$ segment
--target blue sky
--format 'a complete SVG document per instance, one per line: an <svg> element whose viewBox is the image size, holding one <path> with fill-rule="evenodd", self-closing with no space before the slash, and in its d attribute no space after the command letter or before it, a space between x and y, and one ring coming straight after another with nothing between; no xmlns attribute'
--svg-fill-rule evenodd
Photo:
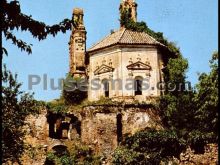
<svg viewBox="0 0 220 165"><path fill-rule="evenodd" d="M195 84L198 78L197 72L209 72L209 66L208 62L213 52L218 49L218 31L217 27L218 23L218 0L185 0L181 1L177 0L137 0L138 6L138 21L145 21L149 27L155 31L163 32L165 37L172 41L176 42L184 57L189 60L188 80ZM3 46L7 48L9 55L8 57L4 57L3 61L13 73L18 73L18 80L23 83L22 89L28 92L35 92L35 98L39 100L50 100L60 97L61 90L43 90L43 81L37 86L33 86L33 90L28 90L28 75L39 75L43 80L43 75L47 73L48 79L55 78L55 86L57 83L56 79L65 77L69 67L69 59L68 44L71 31L64 34L60 33L55 37L49 37L45 40L40 42L32 37L28 32L15 32L17 37L29 43L33 44L31 56L21 51L10 42L3 39ZM42 21L50 25L57 23L66 18L71 18L73 7L80 7L84 9L84 20L87 32L87 48L110 33L110 29L119 29L119 8L120 0L30 0L20 0L22 12L28 15L32 15L34 19Z"/></svg>

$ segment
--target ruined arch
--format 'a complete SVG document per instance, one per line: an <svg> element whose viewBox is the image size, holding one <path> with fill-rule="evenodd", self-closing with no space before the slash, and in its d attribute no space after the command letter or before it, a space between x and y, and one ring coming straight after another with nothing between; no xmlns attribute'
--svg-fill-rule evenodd
<svg viewBox="0 0 220 165"><path fill-rule="evenodd" d="M47 116L47 121L49 125L49 137L55 139L67 139L71 140L74 137L80 137L81 135L81 121L75 115L71 114L59 114L49 113Z"/></svg>

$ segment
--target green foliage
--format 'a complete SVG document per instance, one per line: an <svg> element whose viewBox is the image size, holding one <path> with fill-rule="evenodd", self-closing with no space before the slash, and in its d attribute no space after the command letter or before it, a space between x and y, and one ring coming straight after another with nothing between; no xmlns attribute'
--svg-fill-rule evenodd
<svg viewBox="0 0 220 165"><path fill-rule="evenodd" d="M166 83L172 83L172 84L177 86L177 89L173 91L177 91L178 90L180 91L178 93L182 92L183 88L180 88L180 90L179 90L179 86L182 84L183 84L183 86L186 81L186 73L188 69L188 61L181 56L177 56L179 57L174 59L170 58L168 62L164 72L165 72L164 78Z"/></svg>
<svg viewBox="0 0 220 165"><path fill-rule="evenodd" d="M196 150L194 151L200 151L200 153L203 149L204 151L204 145L210 143L216 143L216 141L215 137L212 133L204 132L206 133L199 131L201 130L194 130L192 131L188 134L186 140L187 138L187 144L188 144L194 149Z"/></svg>
<svg viewBox="0 0 220 165"><path fill-rule="evenodd" d="M3 104L2 110L3 112L2 122L3 130L3 144L2 148L3 154L3 161L11 160L13 162L18 160L19 156L23 153L24 147L22 139L24 135L24 131L20 128L24 125L24 118L29 114L36 113L36 108L39 107L38 103L33 100L33 96L20 91L21 84L17 82L17 75L13 76L11 72L5 71L2 73L1 71L1 82L3 81L4 86L2 88L2 83L0 83L0 87L3 93L3 98L1 92L0 93L1 100ZM72 20L66 19L59 23L51 26L47 25L44 23L36 20L29 16L22 13L19 1L15 0L14 1L2 0L1 3L1 27L2 33L7 41L9 40L21 50L26 52L29 54L32 52L31 45L22 40L17 38L13 33L14 30L18 30L23 32L28 30L33 37L38 39L39 41L45 39L49 34L54 36L59 32L65 33L66 31L71 29L73 22ZM2 68L2 57L3 53L7 55L8 53L6 49L2 47L0 57L0 65Z"/></svg>
<svg viewBox="0 0 220 165"><path fill-rule="evenodd" d="M219 72L218 67L218 52L215 52L212 57L210 61L210 65L211 71L208 73L204 73L200 74L199 78L199 82L196 86L198 92L196 94L194 100L196 107L195 119L197 123L197 128L203 132L207 132L214 133L217 138L218 132L218 111L219 107L218 105L219 101L218 94L218 76Z"/></svg>
<svg viewBox="0 0 220 165"><path fill-rule="evenodd" d="M183 135L195 128L195 124L196 124L194 120L191 120L194 118L195 110L195 106L193 101L194 93L192 92L183 92L177 96L169 94L164 95L160 100L160 107L163 121L165 125L166 126L171 129L174 130L176 130L178 133Z"/></svg>
<svg viewBox="0 0 220 165"><path fill-rule="evenodd" d="M79 104L87 98L87 81L85 79L78 77L73 77L72 75L68 74L67 77L64 82L64 85L62 93L62 97L64 100L65 104L70 105L75 105Z"/></svg>
<svg viewBox="0 0 220 165"><path fill-rule="evenodd" d="M3 131L2 140L2 141L3 163L9 160L13 162L19 161L19 157L23 152L25 147L24 146L23 138L25 134L25 131L21 129L25 124L25 118L30 114L37 114L39 111L38 103L33 99L33 95L27 94L20 90L21 85L22 84L17 82L17 75L14 75L4 67L3 75L2 77L3 81L3 85L2 89L3 93L2 104L3 102L2 111L2 133Z"/></svg>
<svg viewBox="0 0 220 165"><path fill-rule="evenodd" d="M140 163L140 165L143 160L144 162L144 159L147 159L143 153L140 153L127 148L123 146L119 146L114 152L113 158L112 160L113 164L125 164L123 165L135 164Z"/></svg>
<svg viewBox="0 0 220 165"><path fill-rule="evenodd" d="M164 71L164 80L166 85L165 88L164 94L160 99L160 106L162 118L165 125L169 128L175 130L180 134L184 134L193 129L195 122L191 119L195 117L194 116L195 106L193 100L195 92L191 89L191 84L187 83L186 80L186 72L188 68L188 61L181 56L177 56L179 57L174 59L169 59L168 63Z"/></svg>
<svg viewBox="0 0 220 165"><path fill-rule="evenodd" d="M67 141L66 144L68 153L67 151L65 154L59 155L54 152L48 152L47 156L47 160L45 164L46 165L48 164L49 165L53 164L58 165L76 165L74 164L81 165L101 165L101 158L93 154L91 148L90 148L87 146L83 145L77 141Z"/></svg>
<svg viewBox="0 0 220 165"><path fill-rule="evenodd" d="M69 155L63 155L59 157L59 156L52 152L50 152L47 154L47 158L45 164L46 165L52 165L50 164L59 165L71 165L73 164L73 160L71 159Z"/></svg>
<svg viewBox="0 0 220 165"><path fill-rule="evenodd" d="M169 41L163 37L163 33L158 32L158 33L155 32L148 27L145 22L134 22L131 18L131 9L125 9L121 11L121 17L120 22L122 26L128 29L139 32L145 32L167 47L169 51L167 54L176 55L175 58L170 58L167 62L166 68L164 69L165 93L160 99L160 104L161 114L165 125L169 128L176 131L180 135L184 136L191 131L198 130L202 134L209 133L213 135L214 133L217 139L217 123L218 96L218 64L217 66L218 53L214 53L212 60L210 62L211 71L209 74L203 73L199 76L199 83L196 87L197 91L192 91L190 84L186 84L186 72L188 68L188 64L187 60L183 58L179 50L174 43Z"/></svg>
<svg viewBox="0 0 220 165"><path fill-rule="evenodd" d="M86 104L87 106L91 106L89 105L94 106L98 106L102 105L105 106L103 105L110 106L118 106L123 104L122 100L121 102L119 101L115 101L110 98L102 97L97 101L95 101L89 102L89 100Z"/></svg>
<svg viewBox="0 0 220 165"><path fill-rule="evenodd" d="M103 97L102 96L99 100L90 102L91 101L86 101L81 104L84 106L114 106L119 107L117 106L126 107L154 107L158 104L149 103L145 102L144 101L140 102L136 100L131 103L126 102L122 100L122 101L115 100L111 98Z"/></svg>
<svg viewBox="0 0 220 165"><path fill-rule="evenodd" d="M177 89L179 90L170 91L166 91L164 96L161 97L160 102L160 107L163 120L165 124L168 128L176 131L179 135L183 137L188 141L191 141L188 139L193 139L196 141L201 141L203 138L203 143L212 142L216 142L218 138L218 128L217 130L218 114L217 112L218 108L218 67L217 63L218 53L214 53L211 61L210 62L211 72L207 74L208 73L202 73L199 77L199 82L196 86L197 91L188 91L183 87ZM169 83L176 84L174 85L186 83L186 78L187 62L183 59L177 58L169 60L166 71L166 75L165 80ZM197 135L194 133L197 132Z"/></svg>
<svg viewBox="0 0 220 165"><path fill-rule="evenodd" d="M158 131L151 129L148 130L139 132L132 136L131 137L127 137L122 143L123 146L116 149L113 156L113 163L116 164L158 164L162 161L165 161L174 156L178 157L181 152L185 149L185 141L179 139L177 135L174 131L164 130Z"/></svg>
<svg viewBox="0 0 220 165"><path fill-rule="evenodd" d="M218 138L217 129L218 116L217 112L218 106L218 64L217 66L218 53L214 53L211 61L210 62L211 71L210 74L202 73L199 78L199 82L197 86L197 91L192 90L188 90L184 84L186 84L186 72L188 68L188 62L180 55L176 58L169 60L164 71L165 77L165 82L172 85L167 87L163 95L160 99L160 112L164 123L167 128L163 131L148 130L137 133L133 136L126 138L121 147L118 147L115 151L113 157L113 164L158 164L162 161L165 161L174 156L178 158L180 153L189 145L198 153L204 153L204 145L208 143L216 143ZM176 86L176 88L172 87Z"/></svg>
<svg viewBox="0 0 220 165"><path fill-rule="evenodd" d="M30 32L33 37L33 38L37 38L39 41L45 39L48 35L52 35L54 36L59 32L65 33L68 30L70 30L73 23L72 20L66 19L59 23L51 26L47 25L44 23L36 20L31 17L33 16L29 16L22 13L19 1L15 0L14 1L2 0L1 3L1 18L2 30L6 40L11 40L14 45L15 45L23 51L25 51L29 53L29 55L32 51L31 50L31 43L30 45L20 39L19 39L13 34L13 30L28 31ZM6 54L7 54L7 50L3 49Z"/></svg>
<svg viewBox="0 0 220 165"><path fill-rule="evenodd" d="M63 100L59 99L57 100L53 100L55 101L49 102L47 103L47 107L50 112L57 113L64 113L68 111L69 106L65 104Z"/></svg>
<svg viewBox="0 0 220 165"><path fill-rule="evenodd" d="M92 152L91 148L88 147L83 145L77 145L79 146L74 146L76 147L72 150L71 155L71 156L75 158L74 159L75 164L79 164L92 165L97 165L101 164L101 162L100 157L94 155Z"/></svg>

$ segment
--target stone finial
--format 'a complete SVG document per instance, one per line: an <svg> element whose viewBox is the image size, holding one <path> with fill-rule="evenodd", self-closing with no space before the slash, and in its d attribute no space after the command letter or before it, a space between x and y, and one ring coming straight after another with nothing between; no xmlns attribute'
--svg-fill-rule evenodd
<svg viewBox="0 0 220 165"><path fill-rule="evenodd" d="M79 25L77 26L82 26L84 23L83 18L84 14L83 9L79 8L74 8L73 11L73 20Z"/></svg>
<svg viewBox="0 0 220 165"><path fill-rule="evenodd" d="M74 8L73 10L73 14L78 15L83 15L83 9L79 8Z"/></svg>
<svg viewBox="0 0 220 165"><path fill-rule="evenodd" d="M135 3L135 0L123 0L123 2L126 2L130 4Z"/></svg>
<svg viewBox="0 0 220 165"><path fill-rule="evenodd" d="M122 14L121 10L122 11L126 9L128 9L131 13L129 14L131 14L130 18L135 22L137 21L137 2L136 4L135 0L123 0L120 5L120 9L119 7L121 15Z"/></svg>

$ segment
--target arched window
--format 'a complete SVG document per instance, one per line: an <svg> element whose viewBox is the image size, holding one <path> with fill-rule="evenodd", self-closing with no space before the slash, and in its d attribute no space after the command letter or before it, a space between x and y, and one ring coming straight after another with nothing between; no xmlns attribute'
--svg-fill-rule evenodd
<svg viewBox="0 0 220 165"><path fill-rule="evenodd" d="M135 96L138 95L142 95L142 88L143 78L139 76L137 77L135 77L134 87L135 91Z"/></svg>
<svg viewBox="0 0 220 165"><path fill-rule="evenodd" d="M105 97L109 97L109 83L107 79L105 79L102 81L104 94Z"/></svg>

